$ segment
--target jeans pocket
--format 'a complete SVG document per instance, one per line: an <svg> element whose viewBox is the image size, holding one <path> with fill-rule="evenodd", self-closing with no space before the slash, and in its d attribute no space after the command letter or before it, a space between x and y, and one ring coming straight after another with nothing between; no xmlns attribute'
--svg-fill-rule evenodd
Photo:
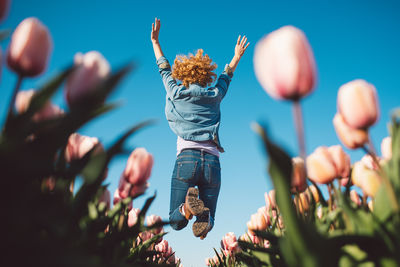
<svg viewBox="0 0 400 267"><path fill-rule="evenodd" d="M215 187L219 187L221 182L221 169L219 165L213 164L207 164L208 170L208 175L207 180L209 184L209 186Z"/></svg>
<svg viewBox="0 0 400 267"><path fill-rule="evenodd" d="M195 175L197 167L197 161L180 161L178 162L177 163L177 179L186 182L194 182L195 178Z"/></svg>

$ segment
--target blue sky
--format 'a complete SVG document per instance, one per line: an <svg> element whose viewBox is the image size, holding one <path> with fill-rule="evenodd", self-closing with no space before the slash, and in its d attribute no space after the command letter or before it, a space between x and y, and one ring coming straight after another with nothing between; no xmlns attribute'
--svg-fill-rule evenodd
<svg viewBox="0 0 400 267"><path fill-rule="evenodd" d="M0 27L14 29L25 17L36 16L49 28L54 42L54 46L47 72L39 77L23 81L22 89L36 88L58 70L72 62L75 53L96 50L102 53L114 69L131 60L138 66L125 80L109 100L122 102L122 107L92 122L80 130L81 134L96 136L107 146L128 127L147 119L158 119L156 124L145 129L129 140L128 147L143 146L154 155L155 162L147 195L133 202L135 207L141 207L146 197L157 191L157 197L149 212L168 220L170 180L176 155L176 137L169 128L164 115L165 92L157 69L150 39L151 24L156 16L161 19L160 41L165 55L172 62L176 54L187 54L201 47L218 65L217 73L222 72L224 65L230 61L233 55L235 42L239 34L245 34L251 44L236 70L227 95L221 106L222 116L220 139L227 153L221 154L222 184L217 210L215 227L205 240L201 241L192 235L191 225L178 233L167 227L169 234L165 237L185 266L204 266L204 258L214 256L213 248L219 248L219 242L225 233L233 232L238 236L244 233L251 214L264 204L264 192L273 188L266 171L266 158L259 139L250 127L251 121L267 122L271 136L293 156L298 152L290 103L274 100L267 95L256 80L252 63L255 43L266 34L284 25L294 25L304 31L314 51L318 72L318 83L313 93L302 101L304 115L307 153L311 153L319 145L334 145L339 143L332 122L336 109L337 90L341 85L354 79L363 78L377 87L382 118L371 128L372 139L379 152L380 139L388 135L387 128L390 111L399 106L400 90L398 81L400 56L400 5L398 1L371 1L367 0L347 1L203 1L199 2L181 1L104 1L86 1L14 0L7 18ZM16 76L3 66L0 87L0 118L3 122ZM111 193L116 189L120 174L125 166L127 157L119 157L112 162L107 180ZM62 89L52 101L66 109ZM346 150L351 156L353 162L361 158L363 152ZM4 54L8 44L9 39L0 44Z"/></svg>

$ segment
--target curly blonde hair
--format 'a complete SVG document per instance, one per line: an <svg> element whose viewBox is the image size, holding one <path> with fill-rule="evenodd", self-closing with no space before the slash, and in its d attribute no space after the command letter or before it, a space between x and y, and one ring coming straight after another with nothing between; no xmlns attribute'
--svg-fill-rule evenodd
<svg viewBox="0 0 400 267"><path fill-rule="evenodd" d="M196 83L203 87L210 85L214 81L217 76L213 71L217 68L217 64L213 63L209 56L206 53L203 57L203 50L198 48L196 55L189 54L189 56L183 55L179 55L175 58L173 67L172 68L172 77L175 79L180 80L185 87L187 87L191 84Z"/></svg>

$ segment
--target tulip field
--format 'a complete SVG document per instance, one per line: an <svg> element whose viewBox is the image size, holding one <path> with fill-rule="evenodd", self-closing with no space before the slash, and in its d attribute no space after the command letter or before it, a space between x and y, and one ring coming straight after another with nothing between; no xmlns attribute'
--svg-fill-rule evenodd
<svg viewBox="0 0 400 267"><path fill-rule="evenodd" d="M143 121L117 136L112 144L106 148L95 136L80 135L78 130L93 120L117 108L117 104L109 103L109 97L134 67L131 63L113 70L106 58L98 51L75 54L72 64L50 78L38 89L20 90L22 81L45 73L53 46L51 32L38 18L28 17L9 33L0 29L0 39L10 38L9 48L0 55L4 58L1 68L8 67L18 79L15 85L2 84L2 88L13 91L0 135L0 166L3 210L2 261L15 263L7 266L185 266L180 257L164 237L167 233L164 228L169 222L154 214L147 213L157 195L150 196L141 207L133 207L132 202L135 198L142 197L148 188L154 163L153 155L144 148L146 144L129 152L129 157L120 176L118 188L111 194L104 182L107 177L110 162L126 151L125 142L138 131L146 128L152 121ZM229 231L222 237L220 247L209 247L209 256L199 266L400 266L400 109L391 114L388 136L378 144L373 144L369 129L380 119L379 93L373 84L361 79L347 81L337 91L337 114L330 118L341 144L329 146L321 145L307 155L304 138L306 131L302 117L302 102L315 88L317 67L311 45L303 31L293 26L284 26L267 34L257 42L253 61L255 76L267 94L278 101L287 101L293 108L299 155L292 157L272 140L264 125L255 123L251 126L262 142L267 155L266 166L275 188L264 194L265 206L251 208L255 213L249 214L245 232L237 235ZM63 110L50 100L59 90L63 90L68 110ZM344 148L362 150L366 154L353 163ZM7 1L0 0L0 15L6 16ZM75 180L82 178L82 184L77 186Z"/></svg>

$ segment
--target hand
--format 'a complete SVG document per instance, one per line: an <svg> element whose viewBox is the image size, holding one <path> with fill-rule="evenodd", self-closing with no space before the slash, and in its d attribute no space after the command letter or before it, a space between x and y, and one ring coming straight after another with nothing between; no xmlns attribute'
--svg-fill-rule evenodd
<svg viewBox="0 0 400 267"><path fill-rule="evenodd" d="M250 44L249 41L246 45L247 39L246 35L245 37L244 35L242 39L240 34L239 36L235 47L235 57L240 58L242 57L245 51L249 45Z"/></svg>
<svg viewBox="0 0 400 267"><path fill-rule="evenodd" d="M151 40L153 43L157 43L160 41L158 40L160 28L161 26L160 19L155 18L155 22L153 23L152 23Z"/></svg>

